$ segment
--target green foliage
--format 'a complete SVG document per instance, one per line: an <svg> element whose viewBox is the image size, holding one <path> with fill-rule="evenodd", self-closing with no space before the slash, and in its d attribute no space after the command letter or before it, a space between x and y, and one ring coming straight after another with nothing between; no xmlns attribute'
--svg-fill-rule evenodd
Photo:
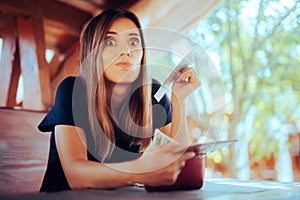
<svg viewBox="0 0 300 200"><path fill-rule="evenodd" d="M232 99L230 109L234 108L229 120L229 126L235 126L244 120L249 113L250 107L256 110L252 127L249 134L251 135L250 148L251 154L255 155L252 159L258 161L265 156L270 156L271 153L276 156L278 152L278 134L291 134L299 131L300 127L300 39L300 2L296 1L260 0L262 1L250 0L225 0L212 14L205 19L200 21L197 27L191 31L190 36L200 44L206 51L215 52L219 55L222 75L227 94L230 94Z"/></svg>

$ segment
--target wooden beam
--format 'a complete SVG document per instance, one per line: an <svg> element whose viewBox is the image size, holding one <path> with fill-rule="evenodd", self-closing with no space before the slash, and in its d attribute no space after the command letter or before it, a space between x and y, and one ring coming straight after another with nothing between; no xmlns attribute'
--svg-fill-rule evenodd
<svg viewBox="0 0 300 200"><path fill-rule="evenodd" d="M32 16L56 22L62 24L65 28L67 32L67 30L71 33L77 36L79 35L82 27L92 16L90 13L86 12L70 6L61 2L52 0L51 1L45 0L0 0L0 10L4 12L13 13L19 15Z"/></svg>
<svg viewBox="0 0 300 200"><path fill-rule="evenodd" d="M87 12L92 14L94 16L101 12L102 12L103 9L93 4L90 3L92 2L85 0L57 0L59 1L69 5L73 7L75 7L81 10L83 10Z"/></svg>
<svg viewBox="0 0 300 200"><path fill-rule="evenodd" d="M18 46L17 44L14 57L12 73L10 83L8 94L7 105L9 107L13 107L17 106L17 104L16 100L18 88L20 75L21 74L20 63L20 59Z"/></svg>
<svg viewBox="0 0 300 200"><path fill-rule="evenodd" d="M45 110L49 110L51 106L51 99L50 78L50 74L49 65L46 60L46 57L45 52L46 54L45 35L43 25L43 20L40 18L33 18L33 27L35 40L37 49L36 50L38 62L39 76L39 81L42 93L41 92L42 102L45 107Z"/></svg>
<svg viewBox="0 0 300 200"><path fill-rule="evenodd" d="M57 51L60 53L62 53L71 46L74 42L79 41L79 33L72 33L68 32L63 24L48 20L44 20L45 39L47 42L47 48L49 48Z"/></svg>
<svg viewBox="0 0 300 200"><path fill-rule="evenodd" d="M47 110L47 102L46 105L42 95L51 91L44 91L42 85L42 79L44 78L49 80L49 76L48 78L47 75L40 77L40 71L39 67L46 63L42 60L45 53L45 49L39 49L38 47L41 43L36 36L41 34L36 28L36 24L31 17L26 18L22 17L17 17L17 22L19 38L20 57L21 65L21 69L24 82L24 95L23 108L33 110ZM45 72L41 71L42 74L46 74Z"/></svg>
<svg viewBox="0 0 300 200"><path fill-rule="evenodd" d="M1 87L0 92L0 106L7 106L7 103L8 99L11 80L13 69L14 56L16 49L17 30L16 29L16 20L14 16L7 14L0 13L0 18L1 24L0 31L1 29L0 36L3 38L2 49L0 67L0 83Z"/></svg>

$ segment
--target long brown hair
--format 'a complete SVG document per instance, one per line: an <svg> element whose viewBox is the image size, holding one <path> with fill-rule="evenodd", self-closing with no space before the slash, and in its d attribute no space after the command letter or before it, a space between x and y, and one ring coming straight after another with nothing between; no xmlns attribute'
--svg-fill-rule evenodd
<svg viewBox="0 0 300 200"><path fill-rule="evenodd" d="M150 143L153 130L152 125L152 113L151 86L146 67L145 48L143 35L140 23L136 15L131 12L117 9L110 9L101 13L90 21L83 34L80 46L80 57L78 74L84 81L87 93L89 123L94 142L94 151L101 161L110 156L114 148L115 139L114 128L117 124L122 126L122 129L127 132L127 139L132 144L140 144L140 150L145 149ZM104 68L101 59L101 46L112 23L119 18L127 18L133 21L139 30L143 49L143 54L141 62L141 68L140 73L136 81L135 80L132 87L137 89L133 92L128 101L124 102L123 108L127 108L127 110L121 110L123 120L117 121L113 115L111 108L106 96L110 93L110 89L104 76Z"/></svg>

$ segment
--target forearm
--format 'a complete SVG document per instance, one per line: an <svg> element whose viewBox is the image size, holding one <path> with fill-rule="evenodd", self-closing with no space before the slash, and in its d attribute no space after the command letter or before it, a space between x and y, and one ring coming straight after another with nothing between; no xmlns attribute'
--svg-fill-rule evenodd
<svg viewBox="0 0 300 200"><path fill-rule="evenodd" d="M172 103L172 120L171 133L171 137L173 138L181 144L184 145L189 145L190 143L190 136L189 134L187 120L185 114L185 106L183 101L179 101L177 97L174 95L173 94L171 99Z"/></svg>
<svg viewBox="0 0 300 200"><path fill-rule="evenodd" d="M178 157L178 155L174 153L176 151L173 146L172 149L165 149L165 154L160 152L143 154L140 158L130 161L118 163L106 164L84 160L80 160L73 162L71 166L68 169L67 179L69 184L72 189L85 189L89 188L106 189L122 187L132 185L135 183L139 183L151 186L161 186L174 184L180 172L182 162L195 156L195 153L186 153ZM174 152L170 151L174 150ZM159 160L159 162L155 161Z"/></svg>
<svg viewBox="0 0 300 200"><path fill-rule="evenodd" d="M73 162L70 166L66 175L70 175L67 177L69 184L72 189L100 188L103 189L116 188L131 185L138 181L137 174L130 173L133 169L134 164L133 161L124 162L120 163L114 163L110 164L106 163L100 163L92 161L83 160L79 160Z"/></svg>
<svg viewBox="0 0 300 200"><path fill-rule="evenodd" d="M172 92L172 119L171 134L177 141L183 145L188 145L191 143L190 134L189 132L187 120L185 114L185 109L184 102L187 97L193 93L196 89L200 87L201 83L195 72L192 68L188 67L188 68L183 69L177 76L174 82L173 81Z"/></svg>
<svg viewBox="0 0 300 200"><path fill-rule="evenodd" d="M143 169L143 167L137 167L137 161L138 159L130 161L117 163L101 163L88 160L87 156L86 143L84 136L84 131L81 129L76 127L64 125L60 125L55 127L56 144L59 156L63 170L68 181L69 186L73 189L100 188L115 188L130 185L144 179L137 179L138 174L130 173L132 170Z"/></svg>

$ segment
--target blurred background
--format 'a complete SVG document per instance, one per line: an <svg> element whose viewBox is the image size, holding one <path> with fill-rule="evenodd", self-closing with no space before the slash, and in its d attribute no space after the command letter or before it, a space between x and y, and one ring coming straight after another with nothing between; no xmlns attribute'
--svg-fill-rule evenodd
<svg viewBox="0 0 300 200"><path fill-rule="evenodd" d="M229 139L239 139L236 144L207 155L205 178L226 177L248 180L268 180L284 182L300 181L300 37L300 0L187 0L150 0L53 0L49 1L37 0L0 0L0 139L0 193L37 192L41 182L46 165L49 145L49 134L43 134L37 131L36 126L45 114L51 109L58 84L67 76L76 74L80 33L88 21L104 9L114 7L128 9L136 13L145 28L153 27L167 29L166 33L176 32L182 38L191 42L206 59L195 59L205 87L198 90L187 113L190 131L198 142L205 137L210 140ZM175 66L178 62L172 53L154 53L149 56L149 63L165 66ZM163 81L168 74L168 68L161 67L156 79ZM211 102L218 100L217 96L209 96L215 93L222 99L217 109L211 109ZM206 67L215 70L215 76L210 76L209 71L203 72ZM218 85L218 93L212 85ZM197 109L193 109L197 103Z"/></svg>

